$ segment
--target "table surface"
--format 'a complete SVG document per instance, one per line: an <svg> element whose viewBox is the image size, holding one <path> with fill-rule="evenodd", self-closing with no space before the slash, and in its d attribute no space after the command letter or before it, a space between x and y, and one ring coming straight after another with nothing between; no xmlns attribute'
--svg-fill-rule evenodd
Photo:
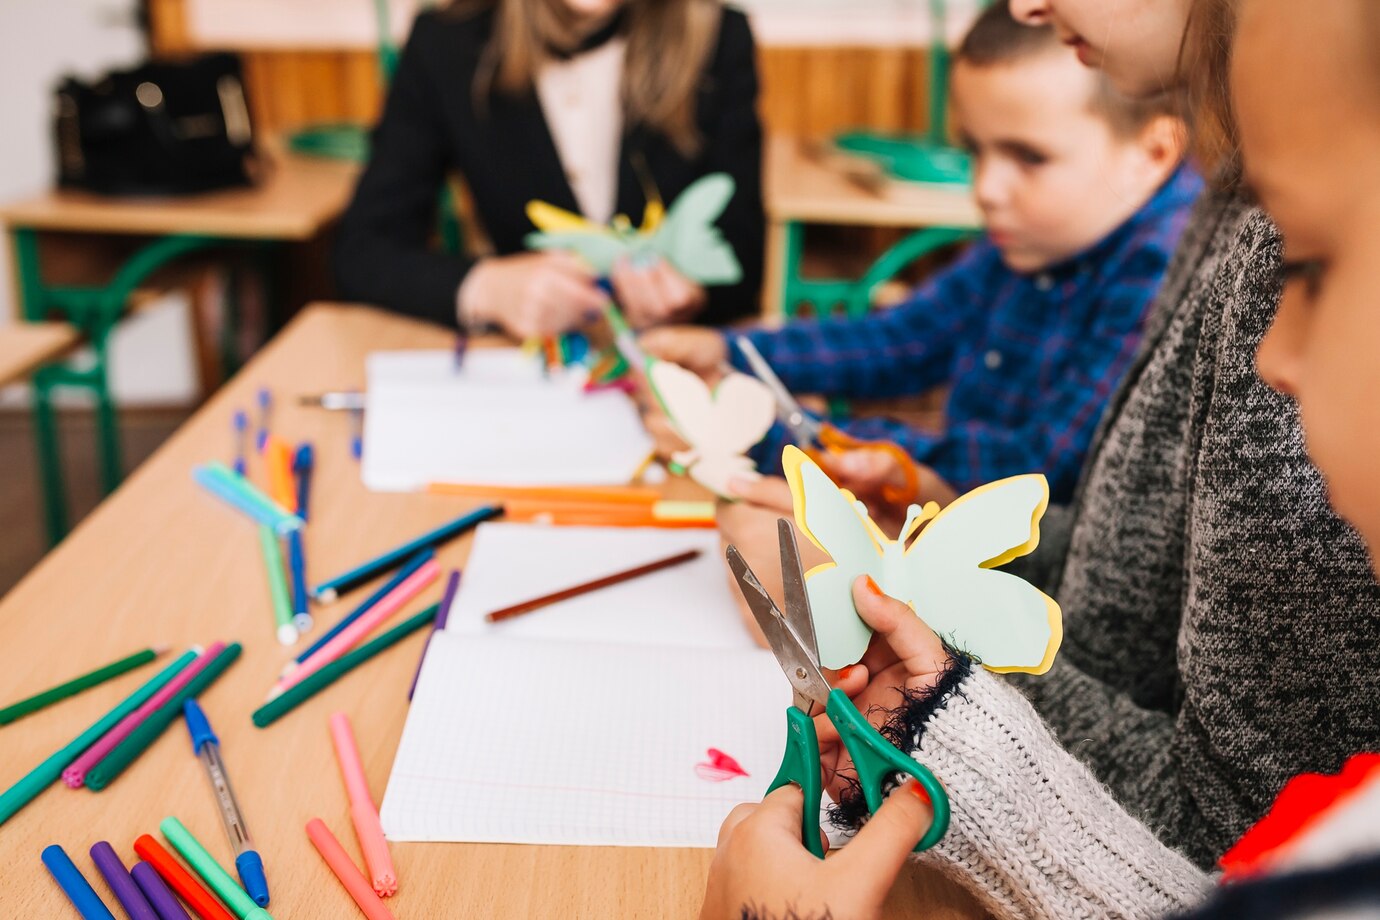
<svg viewBox="0 0 1380 920"><path fill-rule="evenodd" d="M338 572L476 505L472 499L420 494L370 494L348 452L349 424L345 415L297 407L297 395L363 385L365 353L378 349L449 346L453 339L442 329L360 307L318 305L307 309L0 602L0 702L9 702L151 644L166 643L179 650L220 639L242 641L246 653L201 699L222 742L232 781L267 867L275 916L304 920L358 916L311 846L303 830L310 817L321 816L360 863L326 725L329 713L345 710L353 720L372 791L381 800L406 713L405 696L423 643L421 632L386 652L266 730L255 729L248 718L291 653L275 642L255 529L192 485L191 466L231 454L230 419L235 408L251 409L257 388L268 385L276 395L273 429L293 441L312 440L318 456L306 545L312 580ZM452 844L393 844L402 888L388 903L398 918L471 917L691 917L699 908L711 850ZM178 815L225 865L232 859L204 774L179 723L104 792L72 791L58 783L0 828L0 864L25 883L0 886L0 917L65 917L61 894L39 866L39 851L53 842L64 846L103 895L109 894L86 854L91 844L107 838L132 865L132 841L168 815ZM9 784L98 718L154 672L148 666L0 729L0 788ZM936 875L912 868L892 892L891 916L953 918L977 916L969 898ZM460 565L470 549L468 536L439 551L444 568ZM316 612L320 623L333 622L359 594ZM439 581L422 598L427 604L440 598Z"/></svg>
<svg viewBox="0 0 1380 920"><path fill-rule="evenodd" d="M0 327L0 387L26 376L37 367L70 351L82 340L78 330L70 324L61 322L40 322L36 323L11 323Z"/></svg>
<svg viewBox="0 0 1380 920"><path fill-rule="evenodd" d="M263 150L267 167L264 179L254 187L175 197L116 198L68 190L54 190L0 207L0 221L14 229L145 235L194 234L221 238L299 241L310 239L344 210L352 193L360 167L356 163L290 154L277 143L265 143Z"/></svg>
<svg viewBox="0 0 1380 920"><path fill-rule="evenodd" d="M769 217L773 222L791 221L831 224L910 228L928 226L979 228L980 215L969 190L893 180L878 176L867 162L845 153L829 152L819 143L780 135L767 140L765 171L765 206Z"/></svg>

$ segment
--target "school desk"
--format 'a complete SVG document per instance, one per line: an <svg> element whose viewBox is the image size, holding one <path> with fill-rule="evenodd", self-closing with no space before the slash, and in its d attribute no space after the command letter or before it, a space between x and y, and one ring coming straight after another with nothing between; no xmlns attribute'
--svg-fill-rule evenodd
<svg viewBox="0 0 1380 920"><path fill-rule="evenodd" d="M67 514L52 396L55 386L75 387L92 393L96 400L102 480L107 493L116 487L122 474L117 423L109 392L106 344L113 327L127 309L134 291L163 266L190 254L229 243L275 244L310 240L345 209L359 169L353 164L284 154L277 144L265 143L265 179L256 187L174 198L111 198L59 189L0 207L0 222L6 226L12 251L20 318L32 322L58 317L75 324L92 345L95 363L80 370L56 364L41 368L35 373L33 403L49 540L55 543L67 530ZM41 248L45 241L66 244L109 236L146 239L108 278L74 285L45 281Z"/></svg>
<svg viewBox="0 0 1380 920"><path fill-rule="evenodd" d="M76 347L82 339L79 331L71 324L60 322L40 322L36 323L14 323L0 326L0 387L21 379L40 366L65 355Z"/></svg>
<svg viewBox="0 0 1380 920"><path fill-rule="evenodd" d="M765 293L768 313L793 317L804 302L823 310L840 309L851 317L866 313L873 290L912 262L937 248L971 236L980 227L980 215L967 188L927 185L889 179L858 157L830 151L817 142L779 135L768 140L765 156L765 206L768 220ZM805 279L800 275L804 230L808 223L909 229L915 231L879 257L860 279Z"/></svg>
<svg viewBox="0 0 1380 920"><path fill-rule="evenodd" d="M349 422L343 413L298 407L297 395L362 385L367 351L416 347L450 348L454 338L440 328L358 307L309 306L0 602L0 700L12 700L147 643L171 643L178 649L219 639L242 641L246 653L200 700L221 739L239 801L266 865L275 917L293 920L341 920L359 915L308 841L304 827L312 817L323 817L358 863L360 858L332 750L328 719L335 710L350 714L372 792L381 799L406 716L406 696L426 634L423 630L362 667L264 731L253 727L249 718L291 653L275 637L255 528L197 489L189 475L193 464L228 457L233 410L252 407L257 387L270 386L277 397L273 428L286 438L313 441L317 458L306 550L314 578L335 573L480 504L475 498L366 492L348 450ZM693 918L702 897L711 850L451 844L393 844L401 890L388 904L399 919L593 917ZM175 724L129 771L100 794L51 787L0 829L0 862L19 883L0 886L0 917L60 916L63 897L39 870L39 853L52 842L81 855L98 839L108 839L128 861L134 839L175 814L223 861L230 855L202 766L193 756L185 729ZM0 731L0 784L6 785L112 707L153 672L142 668ZM892 915L933 919L979 917L968 898L936 875L909 870L891 897ZM440 547L437 557L446 569L464 563L471 537ZM328 625L360 597L353 594L315 613ZM439 599L439 582L408 611ZM673 480L667 494L685 497L686 480ZM100 892L107 893L95 872L86 873Z"/></svg>

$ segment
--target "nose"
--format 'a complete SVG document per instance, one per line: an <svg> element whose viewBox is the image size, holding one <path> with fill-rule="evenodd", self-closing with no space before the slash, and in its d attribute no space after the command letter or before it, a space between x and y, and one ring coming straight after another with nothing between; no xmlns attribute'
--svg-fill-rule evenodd
<svg viewBox="0 0 1380 920"><path fill-rule="evenodd" d="M1052 0L1011 0L1010 5L1011 17L1017 21L1029 26L1045 25L1050 21Z"/></svg>
<svg viewBox="0 0 1380 920"><path fill-rule="evenodd" d="M1257 350L1256 361L1258 372L1263 380L1274 389L1289 396L1297 395L1306 336L1307 314L1306 295L1297 289L1297 284L1286 288L1273 322Z"/></svg>
<svg viewBox="0 0 1380 920"><path fill-rule="evenodd" d="M978 155L976 163L974 177L974 197L980 209L990 214L992 210L999 207L1007 198L1008 183L1005 176L1006 171L1000 163L994 163L990 157Z"/></svg>

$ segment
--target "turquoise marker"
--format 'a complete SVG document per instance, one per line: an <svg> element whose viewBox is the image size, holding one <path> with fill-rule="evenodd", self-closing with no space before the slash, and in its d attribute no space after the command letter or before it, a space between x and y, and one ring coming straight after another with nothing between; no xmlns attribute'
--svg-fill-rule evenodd
<svg viewBox="0 0 1380 920"><path fill-rule="evenodd" d="M195 699L186 699L183 705L185 722L191 736L194 752L206 768L228 837L236 855L235 864L245 890L259 907L267 906L270 899L262 859L255 849L220 755L219 740L210 727L208 720Z"/></svg>
<svg viewBox="0 0 1380 920"><path fill-rule="evenodd" d="M257 488L222 464L213 462L193 468L193 477L196 482L214 495L259 523L270 526L277 534L283 535L304 525L302 519L281 509Z"/></svg>

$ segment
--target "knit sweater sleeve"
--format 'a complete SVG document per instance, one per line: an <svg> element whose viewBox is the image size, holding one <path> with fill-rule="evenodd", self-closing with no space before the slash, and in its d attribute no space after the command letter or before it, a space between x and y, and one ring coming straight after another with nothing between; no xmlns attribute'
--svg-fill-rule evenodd
<svg viewBox="0 0 1380 920"><path fill-rule="evenodd" d="M958 658L958 678L942 696L909 702L912 735L906 739L914 757L938 775L950 796L952 813L949 831L936 847L920 857L971 889L995 917L1153 918L1198 902L1210 888L1210 879L1184 856L1160 843L1151 829L1132 818L1086 768L1060 746L1027 700L1001 679Z"/></svg>

